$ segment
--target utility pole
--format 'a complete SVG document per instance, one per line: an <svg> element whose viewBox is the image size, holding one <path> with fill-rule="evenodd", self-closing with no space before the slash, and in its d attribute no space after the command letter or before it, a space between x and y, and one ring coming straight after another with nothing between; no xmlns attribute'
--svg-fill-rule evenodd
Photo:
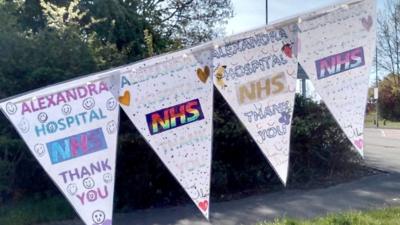
<svg viewBox="0 0 400 225"><path fill-rule="evenodd" d="M301 79L302 92L301 92L303 97L306 98L307 93L306 88L306 79L307 78L303 77Z"/></svg>
<svg viewBox="0 0 400 225"><path fill-rule="evenodd" d="M267 26L269 22L268 19L268 0L266 0L266 22Z"/></svg>
<svg viewBox="0 0 400 225"><path fill-rule="evenodd" d="M379 125L379 101L378 103L379 95L379 91L378 74L378 49L376 46L376 88L378 93L375 100L376 100L376 126L378 129ZM375 94L375 89L374 91L374 96Z"/></svg>
<svg viewBox="0 0 400 225"><path fill-rule="evenodd" d="M302 86L301 90L302 90L301 92L303 97L306 97L307 90L306 89L306 79L307 79L305 75L305 72L302 70L301 70L303 74L302 73L300 77L299 75L301 74L298 72L297 79L301 79L301 88ZM268 14L269 10L268 4L268 0L265 1L266 7L266 22L267 26L269 22ZM299 66L300 68L300 65Z"/></svg>

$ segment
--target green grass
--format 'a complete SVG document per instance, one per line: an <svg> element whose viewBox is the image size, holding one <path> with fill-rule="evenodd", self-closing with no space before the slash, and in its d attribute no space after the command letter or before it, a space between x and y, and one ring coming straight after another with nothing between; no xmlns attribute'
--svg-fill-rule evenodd
<svg viewBox="0 0 400 225"><path fill-rule="evenodd" d="M377 210L362 212L351 212L339 214L332 214L325 217L318 218L310 220L281 219L274 222L267 222L256 224L259 225L400 225L400 208L389 208L385 209Z"/></svg>
<svg viewBox="0 0 400 225"><path fill-rule="evenodd" d="M399 129L400 129L400 122L396 122L387 120L385 121L382 119L380 119L379 122L379 128ZM376 126L376 124L374 122L376 118L376 113L374 112L366 115L365 122L365 127L370 128L375 128Z"/></svg>
<svg viewBox="0 0 400 225"><path fill-rule="evenodd" d="M72 219L75 214L67 202L63 198L59 197L39 201L31 199L32 200L25 200L17 203L0 206L0 225L27 225L43 223L54 221L60 221ZM338 214L331 214L327 216L309 220L283 219L276 220L275 222L264 222L256 224L258 225L400 225L400 208L387 208L383 209L361 212L350 212Z"/></svg>
<svg viewBox="0 0 400 225"><path fill-rule="evenodd" d="M31 199L22 201L15 203L3 205L0 205L0 225L29 225L49 222L52 221L68 220L69 219L74 218L75 213L71 207L65 199L61 197L55 197L44 200L37 200Z"/></svg>

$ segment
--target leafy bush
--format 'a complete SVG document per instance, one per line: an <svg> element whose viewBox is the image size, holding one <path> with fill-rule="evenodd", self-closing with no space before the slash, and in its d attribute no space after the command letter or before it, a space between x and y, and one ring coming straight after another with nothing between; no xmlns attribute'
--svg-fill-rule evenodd
<svg viewBox="0 0 400 225"><path fill-rule="evenodd" d="M379 84L379 108L380 116L384 119L395 121L400 121L400 75L390 74L383 79Z"/></svg>
<svg viewBox="0 0 400 225"><path fill-rule="evenodd" d="M217 200L224 200L248 193L271 191L282 188L280 181L259 149L220 95L216 91L215 98L214 141L212 175L212 199ZM317 180L323 180L339 173L344 174L352 171L355 165L359 162L359 158L324 105L316 103L311 100L297 96L293 120L290 159L291 157L289 186L295 186ZM140 135L126 116L122 115L119 141L116 184L116 205L119 210L126 210L179 204L190 201L183 190ZM25 147L17 147L13 145L14 141L3 141L3 145L25 155L15 166L15 173L6 180L18 180L4 184L0 187L8 186L5 190L9 190L10 194L27 196L36 195L44 197L59 195L54 186L33 158ZM0 161L0 167L14 161L6 162Z"/></svg>
<svg viewBox="0 0 400 225"><path fill-rule="evenodd" d="M303 98L300 96L296 96L296 100L294 112L291 136L291 148L290 183L302 183L313 180L326 178L329 179L334 175L339 174L344 177L352 174L354 168L361 166L361 158L353 148L350 142L342 131L325 105L316 103L310 99Z"/></svg>
<svg viewBox="0 0 400 225"><path fill-rule="evenodd" d="M169 24L147 24L148 19L132 13L136 6L124 1L82 1L89 3L80 6L90 8L93 14L106 14L103 16L111 21L95 24L90 36L76 28L60 33L46 26L46 20L37 1L21 1L22 8L12 1L0 1L0 63L0 99L80 75L139 59L145 55L145 46L143 42L142 31L149 26L149 31L159 31L153 34L155 52L159 53L182 45L182 36L177 43L173 34L165 35L161 32L172 30L164 26ZM214 143L212 173L212 196L214 200L231 198L249 192L282 188L281 183L263 155L220 95L216 92L215 98ZM297 96L293 124L291 146L291 164L289 186L327 177L339 171L344 171L358 161L358 157L350 150L351 146L324 106ZM176 204L189 201L186 194L133 126L126 116L122 114L119 140L116 185L116 207L121 210ZM8 202L32 196L41 199L61 195L36 161L5 117L0 116L0 202ZM208 24L201 29L219 31L213 20L222 22L228 17L230 1L226 0L210 4L194 1L204 7L212 7L204 11L210 12ZM199 35L195 25L192 30L190 42L197 40L206 40L214 36L212 31ZM115 10L106 11L101 9L113 8L109 4L117 6ZM155 12L153 18L158 23L162 23ZM184 14L195 8L188 5ZM176 17L171 17L174 22Z"/></svg>
<svg viewBox="0 0 400 225"><path fill-rule="evenodd" d="M316 103L311 100L297 96L292 129L290 174L289 185L294 187L317 180L323 180L331 178L336 175L347 176L353 169L359 165L360 159L324 105ZM261 191L265 192L282 188L280 181L255 143L225 102L216 91L215 98L213 155L212 174L212 199L217 200L225 200L252 193ZM117 207L125 209L176 204L190 201L185 193L136 130L127 118L123 115L118 156L117 185Z"/></svg>
<svg viewBox="0 0 400 225"><path fill-rule="evenodd" d="M72 208L67 201L62 198L58 197L52 197L44 199L38 198L30 197L15 203L8 204L4 206L0 207L0 225L25 225L40 224L53 221L60 221L70 219L74 213Z"/></svg>

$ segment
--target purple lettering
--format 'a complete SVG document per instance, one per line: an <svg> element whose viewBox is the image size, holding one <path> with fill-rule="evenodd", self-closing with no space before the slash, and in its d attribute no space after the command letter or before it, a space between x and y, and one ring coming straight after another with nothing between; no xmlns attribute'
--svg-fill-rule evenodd
<svg viewBox="0 0 400 225"><path fill-rule="evenodd" d="M88 169L84 166L83 166L81 170L81 172L80 177L83 178L86 176L88 177L92 175L91 174Z"/></svg>
<svg viewBox="0 0 400 225"><path fill-rule="evenodd" d="M112 170L110 166L108 164L108 159L104 160L106 161L101 161L101 167L103 171L106 171L108 168L108 170Z"/></svg>
<svg viewBox="0 0 400 225"><path fill-rule="evenodd" d="M61 173L58 175L62 176L64 183L67 183L67 178L66 174L69 172L65 171Z"/></svg>

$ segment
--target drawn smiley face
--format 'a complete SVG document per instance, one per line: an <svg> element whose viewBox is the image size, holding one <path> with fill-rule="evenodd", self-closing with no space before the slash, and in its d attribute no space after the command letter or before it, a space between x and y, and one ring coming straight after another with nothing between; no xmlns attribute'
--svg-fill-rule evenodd
<svg viewBox="0 0 400 225"><path fill-rule="evenodd" d="M66 104L62 106L61 110L63 114L63 115L67 116L68 115L72 112L72 107L70 105Z"/></svg>
<svg viewBox="0 0 400 225"><path fill-rule="evenodd" d="M87 192L87 199L91 202L95 201L97 198L97 193L95 191L91 190Z"/></svg>
<svg viewBox="0 0 400 225"><path fill-rule="evenodd" d="M110 134L114 133L117 129L117 125L116 125L115 121L111 121L107 123L107 132Z"/></svg>
<svg viewBox="0 0 400 225"><path fill-rule="evenodd" d="M97 210L92 213L92 218L95 225L102 224L105 220L105 214L104 212L100 210Z"/></svg>
<svg viewBox="0 0 400 225"><path fill-rule="evenodd" d="M107 184L112 182L113 178L111 173L106 173L103 175L103 179L106 184L107 182Z"/></svg>
<svg viewBox="0 0 400 225"><path fill-rule="evenodd" d="M95 105L95 100L91 97L87 98L83 101L83 107L87 110L88 110L92 109Z"/></svg>
<svg viewBox="0 0 400 225"><path fill-rule="evenodd" d="M74 195L76 194L78 190L78 186L74 183L72 183L67 186L67 191L70 195Z"/></svg>
<svg viewBox="0 0 400 225"><path fill-rule="evenodd" d="M36 154L40 157L42 157L45 153L45 146L42 144L37 144L34 146L34 150Z"/></svg>
<svg viewBox="0 0 400 225"><path fill-rule="evenodd" d="M57 131L58 127L58 126L55 122L51 121L53 122L49 122L46 126L48 133L55 133Z"/></svg>
<svg viewBox="0 0 400 225"><path fill-rule="evenodd" d="M30 129L30 125L28 120L26 118L22 118L20 122L18 123L18 127L21 132L24 133L28 133Z"/></svg>
<svg viewBox="0 0 400 225"><path fill-rule="evenodd" d="M84 179L83 182L83 186L87 189L91 189L95 186L95 182L94 181L91 177L88 177Z"/></svg>
<svg viewBox="0 0 400 225"><path fill-rule="evenodd" d="M112 111L116 108L117 104L117 102L115 98L113 97L109 99L108 99L106 103L106 106L107 110Z"/></svg>
<svg viewBox="0 0 400 225"><path fill-rule="evenodd" d="M45 123L48 119L48 115L46 113L42 112L38 114L38 118L37 116L39 122L41 123Z"/></svg>
<svg viewBox="0 0 400 225"><path fill-rule="evenodd" d="M17 107L14 103L10 102L6 104L6 110L9 115L12 115L16 113L17 111Z"/></svg>

